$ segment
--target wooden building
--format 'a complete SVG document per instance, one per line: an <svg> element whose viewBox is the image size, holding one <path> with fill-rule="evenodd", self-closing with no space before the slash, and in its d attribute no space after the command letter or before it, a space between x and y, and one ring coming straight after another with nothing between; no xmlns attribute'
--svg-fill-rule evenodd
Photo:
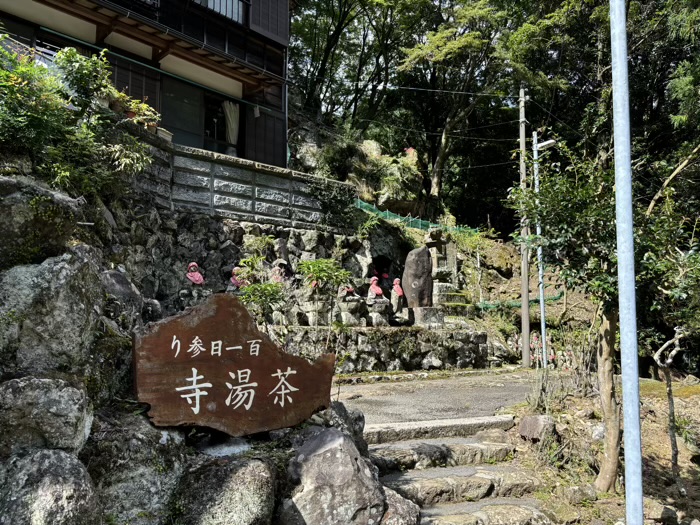
<svg viewBox="0 0 700 525"><path fill-rule="evenodd" d="M93 53L107 47L113 68L113 81L118 89L127 91L134 98L145 100L162 114L161 126L174 133L173 142L227 154L286 168L287 152L287 109L286 76L289 35L289 0L0 0L0 24L13 38L49 54L62 47L75 47L85 53Z"/></svg>

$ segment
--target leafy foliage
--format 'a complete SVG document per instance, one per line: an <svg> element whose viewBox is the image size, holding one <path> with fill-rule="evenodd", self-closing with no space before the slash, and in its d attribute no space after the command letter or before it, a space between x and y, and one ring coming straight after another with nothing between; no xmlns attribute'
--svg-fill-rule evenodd
<svg viewBox="0 0 700 525"><path fill-rule="evenodd" d="M342 284L346 283L350 280L352 273L343 269L337 261L333 259L318 259L312 260L299 261L298 270L304 277L305 281L309 286L313 286L318 289L326 289L334 292Z"/></svg>
<svg viewBox="0 0 700 525"><path fill-rule="evenodd" d="M244 287L240 296L240 300L251 309L256 317L262 324L267 325L268 318L272 315L273 309L284 303L286 299L282 284L278 283L253 283Z"/></svg>
<svg viewBox="0 0 700 525"><path fill-rule="evenodd" d="M46 144L59 140L71 123L71 117L61 83L47 68L37 65L31 55L19 56L0 45L0 146L7 151L14 153L34 155L43 149Z"/></svg>
<svg viewBox="0 0 700 525"><path fill-rule="evenodd" d="M0 149L14 154L27 155L32 159L38 175L75 196L119 192L125 187L119 180L137 175L150 164L151 159L146 146L128 133L125 126L126 120L100 105L97 100L126 95L118 94L110 82L110 69L104 53L89 57L81 55L73 48L62 49L56 56L53 67L49 68L36 61L33 53L17 53L0 46ZM155 119L157 115L153 109L143 109L144 121ZM144 103L125 98L134 108Z"/></svg>
<svg viewBox="0 0 700 525"><path fill-rule="evenodd" d="M275 238L270 235L262 235L251 237L245 240L244 245L244 250L257 256L265 256L269 250L274 247Z"/></svg>

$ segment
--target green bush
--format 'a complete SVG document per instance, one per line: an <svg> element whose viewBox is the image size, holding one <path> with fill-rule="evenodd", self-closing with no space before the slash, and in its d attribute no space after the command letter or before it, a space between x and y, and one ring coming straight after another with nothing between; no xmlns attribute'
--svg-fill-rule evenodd
<svg viewBox="0 0 700 525"><path fill-rule="evenodd" d="M126 122L145 123L158 121L157 113L140 101L135 101L116 91L110 81L110 67L104 52L90 57L80 55L75 49L67 48L59 51L54 60L54 68L49 68L35 61L33 52L19 53L0 47L0 150L13 154L30 156L37 175L74 196L117 193L124 188L123 178L133 176L144 170L152 162L147 146L126 131ZM125 109L139 108L137 119L132 121L100 105L98 101L117 98L129 101Z"/></svg>
<svg viewBox="0 0 700 525"><path fill-rule="evenodd" d="M32 55L19 56L0 46L0 146L9 153L29 155L33 160L37 153L42 151L46 145L59 140L72 123L72 116L60 82L47 68L37 64Z"/></svg>

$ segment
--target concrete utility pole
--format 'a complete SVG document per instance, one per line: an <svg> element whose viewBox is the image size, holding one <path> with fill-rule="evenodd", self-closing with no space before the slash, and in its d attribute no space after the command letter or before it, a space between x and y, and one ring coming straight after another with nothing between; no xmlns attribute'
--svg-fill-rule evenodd
<svg viewBox="0 0 700 525"><path fill-rule="evenodd" d="M529 250L524 242L521 245L521 342L522 364L524 368L530 368L530 328L529 305ZM525 104L526 99L524 86L521 85L519 96L520 124L520 186L522 190L526 189L526 181L527 177L526 166L526 131ZM521 235L524 239L528 234L528 228L524 215L521 219Z"/></svg>
<svg viewBox="0 0 700 525"><path fill-rule="evenodd" d="M626 0L610 0L610 20L613 88L613 110L617 246L619 302L624 428L625 489L626 497L626 524L631 525L642 525L644 520L643 513L643 494L641 452L640 410L636 310L631 167L631 146L629 108L628 57L626 31Z"/></svg>

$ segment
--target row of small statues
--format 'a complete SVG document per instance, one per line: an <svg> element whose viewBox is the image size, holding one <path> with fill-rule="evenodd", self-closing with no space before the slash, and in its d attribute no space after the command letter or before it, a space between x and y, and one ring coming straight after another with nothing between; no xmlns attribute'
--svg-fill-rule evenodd
<svg viewBox="0 0 700 525"><path fill-rule="evenodd" d="M404 292L401 286L401 281L398 277L393 280L390 293L391 299L387 298L385 292L379 284L379 277L375 275L370 280L370 285L365 300L368 305L391 302L393 311L398 314L403 310ZM271 279L276 282L282 282L289 277L286 261L279 260L272 264ZM340 301L351 302L363 300L349 283L339 287L337 296ZM230 280L232 291L241 290L250 284L242 275L242 269L234 266ZM190 262L187 267L186 277L195 285L203 285L205 281L196 262ZM383 272L382 277L385 282L389 279L387 274Z"/></svg>

